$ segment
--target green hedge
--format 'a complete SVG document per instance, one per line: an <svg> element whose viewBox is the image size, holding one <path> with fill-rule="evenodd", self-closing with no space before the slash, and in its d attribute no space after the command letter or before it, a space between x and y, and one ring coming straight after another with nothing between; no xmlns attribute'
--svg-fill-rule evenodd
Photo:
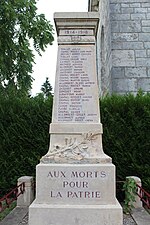
<svg viewBox="0 0 150 225"><path fill-rule="evenodd" d="M51 120L52 102L52 97L50 97L46 100L40 95L39 97L31 98L20 98L13 96L1 96L0 99L0 172L0 191L5 192L11 188L16 184L17 179L21 176L28 175L28 176L35 175L35 168L39 161L42 155L46 154L48 150L49 140L49 124Z"/></svg>
<svg viewBox="0 0 150 225"><path fill-rule="evenodd" d="M0 189L1 193L4 193L15 185L18 178L25 175L35 175L35 168L42 156L47 153L49 145L49 124L51 120L52 108L52 97L45 99L40 95L37 97L31 98L15 97L14 95L6 96L1 95L0 98L0 173ZM114 95L105 97L100 101L101 109L101 117L104 131L103 138L103 146L105 153L112 157L113 161L117 169L117 177L122 180L125 180L125 177L131 175L139 176L141 178L145 188L150 192L150 113L150 94L144 95L139 93L135 98L133 95L120 96Z"/></svg>
<svg viewBox="0 0 150 225"><path fill-rule="evenodd" d="M116 95L108 96L101 100L101 114L104 132L103 135L103 146L105 153L112 157L113 162L116 166L117 170L117 175L121 180L125 180L125 177L131 175L141 177L144 186L150 193L150 94L143 95L140 91L137 96L130 95L120 96Z"/></svg>

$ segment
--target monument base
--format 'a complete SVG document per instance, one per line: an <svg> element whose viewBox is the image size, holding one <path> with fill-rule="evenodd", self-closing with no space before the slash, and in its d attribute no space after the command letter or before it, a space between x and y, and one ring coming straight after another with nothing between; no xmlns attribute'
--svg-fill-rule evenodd
<svg viewBox="0 0 150 225"><path fill-rule="evenodd" d="M115 167L112 163L100 164L44 164L40 163L37 167L36 186L37 184L36 193L36 199L29 208L29 225L123 225L122 216L122 208L119 204L115 197Z"/></svg>
<svg viewBox="0 0 150 225"><path fill-rule="evenodd" d="M30 207L29 220L29 225L122 225L123 223L122 213L122 209L119 203L116 200L116 204L110 205L58 205L40 204L36 203L36 199Z"/></svg>

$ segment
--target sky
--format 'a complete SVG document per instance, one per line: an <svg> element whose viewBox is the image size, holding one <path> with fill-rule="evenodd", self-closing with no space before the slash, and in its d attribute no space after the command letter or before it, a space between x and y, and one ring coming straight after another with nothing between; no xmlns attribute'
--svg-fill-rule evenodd
<svg viewBox="0 0 150 225"><path fill-rule="evenodd" d="M53 1L47 0L38 0L37 4L38 10L38 14L43 13L45 14L47 20L51 21L52 26L53 24L55 34L54 37L55 41L54 41L52 46L49 45L49 46L43 54L42 52L42 57L38 56L37 52L36 54L35 52L35 65L34 63L33 71L34 71L32 75L35 80L34 81L32 87L32 91L31 91L33 96L40 92L40 89L42 85L45 81L47 76L48 77L54 91L55 75L56 68L57 54L57 38L54 25L53 16L54 12L87 12L88 10L88 0L51 0Z"/></svg>

